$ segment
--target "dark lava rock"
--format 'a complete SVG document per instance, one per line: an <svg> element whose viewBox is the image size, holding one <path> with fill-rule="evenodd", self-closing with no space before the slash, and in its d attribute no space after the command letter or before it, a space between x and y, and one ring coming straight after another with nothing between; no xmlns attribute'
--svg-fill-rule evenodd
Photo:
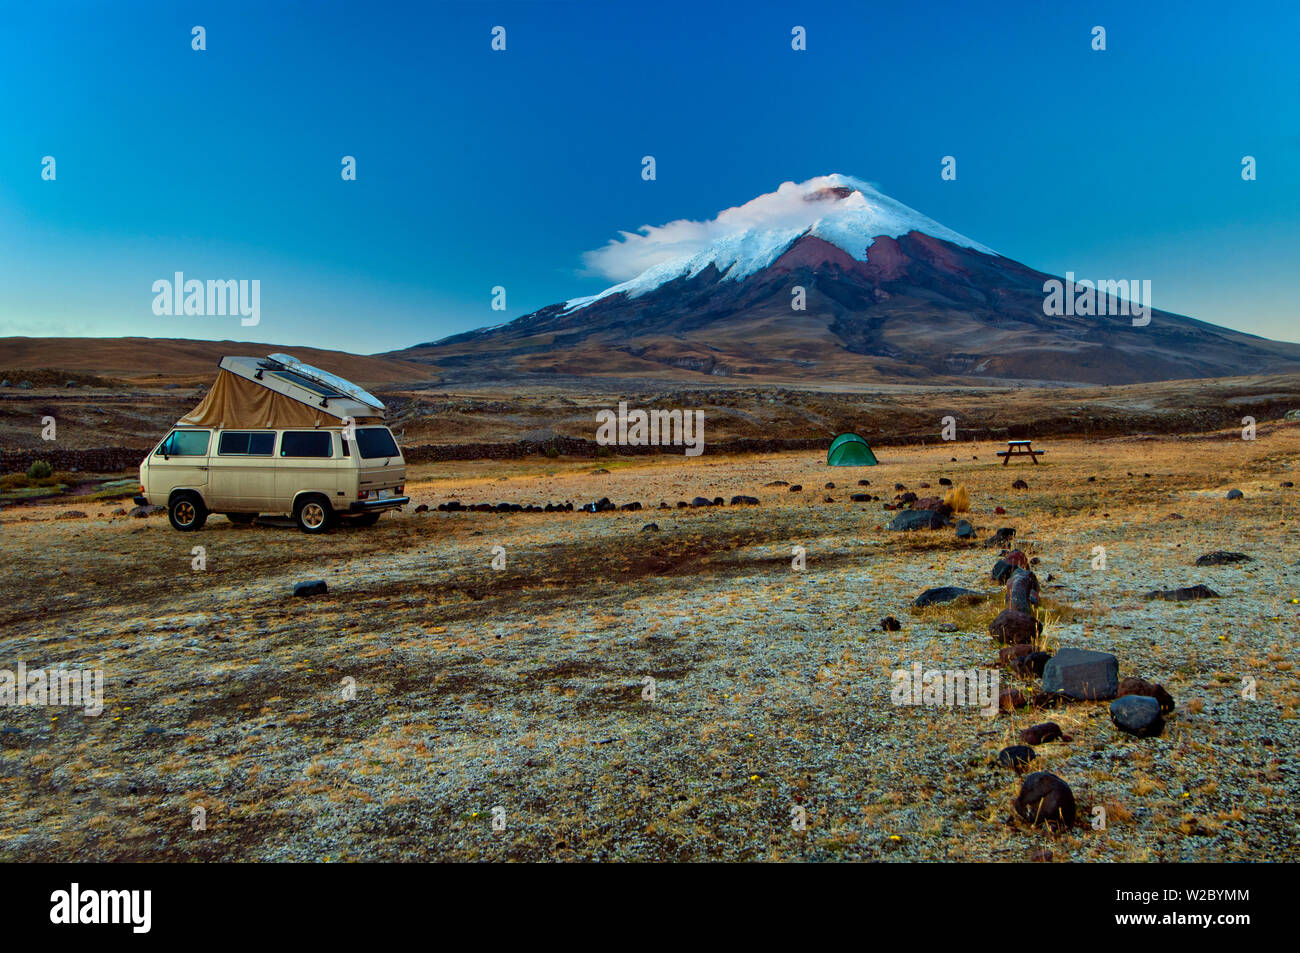
<svg viewBox="0 0 1300 953"><path fill-rule="evenodd" d="M691 505L685 501L678 501L676 505L677 508L687 508Z"/></svg>
<svg viewBox="0 0 1300 953"><path fill-rule="evenodd" d="M803 489L802 485L798 484L794 484L789 487L789 492L801 492Z"/></svg>
<svg viewBox="0 0 1300 953"><path fill-rule="evenodd" d="M1027 490L1029 488L1027 482L1022 479L1018 479L1013 482L1012 487L1014 489L1023 489Z"/></svg>
<svg viewBox="0 0 1300 953"><path fill-rule="evenodd" d="M1141 737L1157 736L1162 732L1164 724L1159 702L1154 697L1138 695L1128 695L1115 699L1110 706L1110 713L1113 723L1123 731Z"/></svg>
<svg viewBox="0 0 1300 953"><path fill-rule="evenodd" d="M1210 566L1253 561L1251 557L1243 553L1222 551L1213 551L1197 558L1195 562L1197 566Z"/></svg>
<svg viewBox="0 0 1300 953"><path fill-rule="evenodd" d="M657 532L660 528L657 523L652 522L642 527L642 532Z"/></svg>
<svg viewBox="0 0 1300 953"><path fill-rule="evenodd" d="M701 507L707 507L712 505L712 501L707 498L697 496L691 501L690 506L698 508Z"/></svg>
<svg viewBox="0 0 1300 953"><path fill-rule="evenodd" d="M58 514L56 518L60 520L82 519L87 518L87 514L85 512L77 510L69 510Z"/></svg>
<svg viewBox="0 0 1300 953"><path fill-rule="evenodd" d="M901 624L894 616L887 616L881 620L881 629L888 632L899 631L901 628Z"/></svg>
<svg viewBox="0 0 1300 953"><path fill-rule="evenodd" d="M1008 579L1006 585L1006 608L1014 609L1022 613L1032 615L1034 607L1039 603L1039 585L1036 575L1028 569L1016 568Z"/></svg>
<svg viewBox="0 0 1300 953"><path fill-rule="evenodd" d="M1006 512L1005 508L1001 506L996 506L994 512L998 515L1004 515Z"/></svg>
<svg viewBox="0 0 1300 953"><path fill-rule="evenodd" d="M1148 600L1179 601L1188 601L1207 598L1220 598L1220 594L1202 584L1198 584L1194 586L1168 590L1156 590L1146 593L1144 598Z"/></svg>
<svg viewBox="0 0 1300 953"><path fill-rule="evenodd" d="M1020 741L1026 745L1037 745L1059 740L1068 740L1056 722L1045 722L1023 729L1019 735Z"/></svg>
<svg viewBox="0 0 1300 953"><path fill-rule="evenodd" d="M857 486L871 486L870 481L866 479L861 479L857 481Z"/></svg>
<svg viewBox="0 0 1300 953"><path fill-rule="evenodd" d="M1162 713L1172 712L1175 707L1175 701L1162 685L1152 683L1140 677L1130 676L1120 680L1117 696L1122 697L1129 695L1147 696L1155 698L1159 704Z"/></svg>
<svg viewBox="0 0 1300 953"><path fill-rule="evenodd" d="M1040 627L1038 621L1032 616L1010 608L1002 611L989 625L988 630L991 636L1003 644L1029 644L1039 635Z"/></svg>
<svg viewBox="0 0 1300 953"><path fill-rule="evenodd" d="M166 507L159 505L146 504L133 507L129 512L129 516L138 518L142 518L166 512Z"/></svg>
<svg viewBox="0 0 1300 953"><path fill-rule="evenodd" d="M965 596L972 596L978 601L983 601L984 595L976 591L960 587L951 586L928 588L911 603L915 607L923 607L948 603Z"/></svg>
<svg viewBox="0 0 1300 953"><path fill-rule="evenodd" d="M775 480L763 485L766 487L770 487L789 486L788 481L779 480Z"/></svg>
<svg viewBox="0 0 1300 953"><path fill-rule="evenodd" d="M952 480L946 477L942 477L938 479L939 486L952 486L953 484Z"/></svg>
<svg viewBox="0 0 1300 953"><path fill-rule="evenodd" d="M994 535L985 541L985 547L1002 547L1010 543L1015 535L1015 529L1011 527L1002 527L997 530Z"/></svg>
<svg viewBox="0 0 1300 953"><path fill-rule="evenodd" d="M909 504L917 501L918 497L914 492L908 491L897 497L898 501L904 504Z"/></svg>
<svg viewBox="0 0 1300 953"><path fill-rule="evenodd" d="M900 483L896 483L894 489L897 491L904 491L907 489L906 486Z"/></svg>
<svg viewBox="0 0 1300 953"><path fill-rule="evenodd" d="M1118 690L1118 661L1116 657L1108 653L1072 648L1062 648L1049 660L1044 669L1042 687L1044 691L1063 694L1075 699L1092 700L1116 698Z"/></svg>
<svg viewBox="0 0 1300 953"><path fill-rule="evenodd" d="M299 582L294 585L293 594L296 597L303 597L327 594L328 590L327 583L323 580L306 581Z"/></svg>
<svg viewBox="0 0 1300 953"><path fill-rule="evenodd" d="M1017 568L1014 564L1004 559L999 559L995 563L991 571L991 576L993 580L999 583L1005 583L1006 581Z"/></svg>
<svg viewBox="0 0 1300 953"><path fill-rule="evenodd" d="M824 487L826 489L836 489L834 482L827 482Z"/></svg>
<svg viewBox="0 0 1300 953"><path fill-rule="evenodd" d="M1025 777L1013 805L1016 812L1023 820L1035 826L1043 824L1066 827L1073 824L1076 814L1075 800L1070 787L1060 778L1049 772L1034 772Z"/></svg>
<svg viewBox="0 0 1300 953"><path fill-rule="evenodd" d="M871 495L864 493L855 493L850 495L850 500L854 502L871 502Z"/></svg>
<svg viewBox="0 0 1300 953"><path fill-rule="evenodd" d="M730 501L730 505L758 505L759 501L757 498L745 495L734 495Z"/></svg>
<svg viewBox="0 0 1300 953"><path fill-rule="evenodd" d="M1231 500L1241 499L1244 498L1244 494L1238 489L1233 488L1227 492L1226 499Z"/></svg>
<svg viewBox="0 0 1300 953"><path fill-rule="evenodd" d="M1048 652L1039 651L1025 654L1014 659L1012 663L1012 668L1021 675L1038 677L1042 675L1045 665L1051 656Z"/></svg>
<svg viewBox="0 0 1300 953"><path fill-rule="evenodd" d="M1011 711L1015 709L1024 707L1028 704L1028 700L1022 692L1016 689L1004 689L1000 692L999 699L999 709L1002 711Z"/></svg>
<svg viewBox="0 0 1300 953"><path fill-rule="evenodd" d="M642 509L642 505L638 500L621 505L619 508L620 511L638 511Z"/></svg>
<svg viewBox="0 0 1300 953"><path fill-rule="evenodd" d="M415 507L414 513L421 513L428 512L429 508L427 504L420 504Z"/></svg>
<svg viewBox="0 0 1300 953"><path fill-rule="evenodd" d="M1280 487L1285 488L1294 488L1294 481L1284 481L1280 483Z"/></svg>
<svg viewBox="0 0 1300 953"><path fill-rule="evenodd" d="M1033 748L1025 745L1013 745L1002 749L997 756L997 762L1000 766L1014 768L1018 773L1031 762L1036 756Z"/></svg>
<svg viewBox="0 0 1300 953"><path fill-rule="evenodd" d="M1036 651L1032 645L1028 644L1010 644L1000 649L998 653L998 663L1003 666L1014 665L1017 660L1032 654Z"/></svg>
<svg viewBox="0 0 1300 953"><path fill-rule="evenodd" d="M969 521L962 519L957 522L956 527L956 537L960 539L970 539L974 538L975 532L973 525Z"/></svg>
<svg viewBox="0 0 1300 953"><path fill-rule="evenodd" d="M947 521L938 511L926 510L905 510L900 512L889 524L887 528L893 531L908 531L926 529L940 529L946 525Z"/></svg>

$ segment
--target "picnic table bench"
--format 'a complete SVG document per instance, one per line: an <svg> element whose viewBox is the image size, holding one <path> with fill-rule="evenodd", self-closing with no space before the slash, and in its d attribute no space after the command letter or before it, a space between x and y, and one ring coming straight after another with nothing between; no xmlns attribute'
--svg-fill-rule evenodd
<svg viewBox="0 0 1300 953"><path fill-rule="evenodd" d="M1038 463L1037 457L1047 451L1040 449L1036 450L1031 447L1031 440L1007 440L1008 447L1007 451L998 451L996 455L1003 458L1002 465L1006 466L1012 456L1023 455L1029 455L1034 465Z"/></svg>

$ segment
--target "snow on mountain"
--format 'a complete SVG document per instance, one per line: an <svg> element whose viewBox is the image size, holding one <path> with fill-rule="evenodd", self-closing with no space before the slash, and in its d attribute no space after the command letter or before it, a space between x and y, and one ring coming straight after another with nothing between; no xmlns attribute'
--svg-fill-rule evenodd
<svg viewBox="0 0 1300 953"><path fill-rule="evenodd" d="M998 254L882 193L864 181L837 173L799 183L785 182L774 193L766 193L738 207L726 209L707 222L680 220L661 226L643 226L638 233L628 233L586 256L589 267L610 277L631 276L597 294L566 301L565 314L585 307L596 301L625 291L633 299L679 277L694 277L713 264L726 280L740 280L770 265L796 240L806 234L830 242L858 261L867 261L870 246L877 237L895 238L916 231L991 255Z"/></svg>

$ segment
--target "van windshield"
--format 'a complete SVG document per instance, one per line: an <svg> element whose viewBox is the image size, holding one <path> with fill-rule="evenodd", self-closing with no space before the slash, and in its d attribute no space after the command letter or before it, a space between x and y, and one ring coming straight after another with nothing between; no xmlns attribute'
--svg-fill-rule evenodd
<svg viewBox="0 0 1300 953"><path fill-rule="evenodd" d="M360 457L364 459L370 459L399 456L400 452L390 431L384 427L356 428L356 443Z"/></svg>

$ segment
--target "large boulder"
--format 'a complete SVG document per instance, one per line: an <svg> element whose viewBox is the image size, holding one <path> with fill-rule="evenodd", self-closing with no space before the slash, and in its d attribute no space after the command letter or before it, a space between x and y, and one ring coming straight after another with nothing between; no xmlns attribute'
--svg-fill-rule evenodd
<svg viewBox="0 0 1300 953"><path fill-rule="evenodd" d="M948 603L956 600L965 596L973 597L974 600L982 601L984 596L977 591L954 586L928 588L914 600L912 605L916 607L923 607Z"/></svg>
<svg viewBox="0 0 1300 953"><path fill-rule="evenodd" d="M1025 777L1013 805L1016 812L1023 820L1035 826L1043 824L1066 827L1073 824L1076 814L1076 806L1071 789L1063 780L1049 772L1034 772Z"/></svg>
<svg viewBox="0 0 1300 953"><path fill-rule="evenodd" d="M997 756L997 763L1002 766L1012 768L1018 772L1022 771L1036 756L1033 748L1025 745L1012 745L1002 749Z"/></svg>
<svg viewBox="0 0 1300 953"><path fill-rule="evenodd" d="M1116 726L1127 733L1140 737L1158 736L1162 731L1164 725L1160 703L1154 697L1138 695L1126 695L1114 700L1110 706L1111 719Z"/></svg>
<svg viewBox="0 0 1300 953"><path fill-rule="evenodd" d="M1043 673L1042 687L1045 692L1063 694L1072 698L1084 700L1113 699L1118 694L1118 661L1116 657L1108 653L1072 648L1062 648L1046 663Z"/></svg>
<svg viewBox="0 0 1300 953"><path fill-rule="evenodd" d="M1197 558L1195 564L1199 566L1210 566L1252 561L1251 557L1243 553L1220 551L1213 551Z"/></svg>
<svg viewBox="0 0 1300 953"><path fill-rule="evenodd" d="M909 531L927 529L939 529L944 527L947 523L946 519L937 511L927 510L903 510L888 525L888 529L892 531Z"/></svg>

